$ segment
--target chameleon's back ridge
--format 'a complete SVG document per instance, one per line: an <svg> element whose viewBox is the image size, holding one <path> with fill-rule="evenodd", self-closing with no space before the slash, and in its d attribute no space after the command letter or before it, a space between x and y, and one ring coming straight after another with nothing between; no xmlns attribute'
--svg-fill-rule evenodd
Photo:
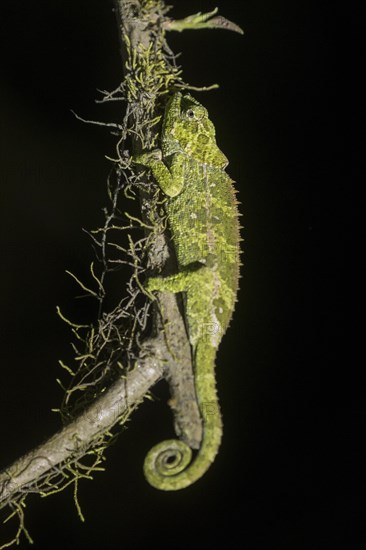
<svg viewBox="0 0 366 550"><path fill-rule="evenodd" d="M207 470L217 454L222 435L222 422L216 393L215 374L215 360L218 347L231 319L237 295L239 274L239 228L237 202L232 181L225 171L228 161L216 144L215 129L205 108L191 96L175 93L167 103L161 137L162 159L152 152L140 156L138 162L150 167L154 177L167 198L166 209L171 235L177 259L178 273L164 277L153 277L148 280L146 287L151 291L183 293L187 326L191 346L196 395L203 423L203 436L197 456L192 460L192 451L187 444L179 440L166 440L152 448L145 459L144 472L150 484L161 490L177 490L188 486L201 477Z"/></svg>

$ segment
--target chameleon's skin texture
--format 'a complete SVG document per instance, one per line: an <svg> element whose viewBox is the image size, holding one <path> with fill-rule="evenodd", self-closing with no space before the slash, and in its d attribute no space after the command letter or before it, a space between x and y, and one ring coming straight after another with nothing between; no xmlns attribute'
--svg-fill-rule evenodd
<svg viewBox="0 0 366 550"><path fill-rule="evenodd" d="M147 290L154 291L184 293L187 326L192 352L196 394L203 421L203 438L197 455L191 464L191 450L184 442L177 440L165 440L152 448L145 459L144 472L150 484L161 490L177 490L187 487L201 477L207 470L217 454L222 435L222 422L217 399L214 372L217 349L231 318L237 294L239 273L239 229L237 203L232 181L224 170L229 162L216 144L214 127L205 108L189 95L175 93L167 103L161 137L161 150L143 154L136 161L149 167L161 189L167 196L166 209L178 264L178 274L163 277L152 277L147 282Z"/></svg>

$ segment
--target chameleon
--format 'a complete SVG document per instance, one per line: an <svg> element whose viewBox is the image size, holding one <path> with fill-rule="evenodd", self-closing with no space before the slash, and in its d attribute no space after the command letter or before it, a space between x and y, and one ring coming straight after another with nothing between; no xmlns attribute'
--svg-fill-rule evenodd
<svg viewBox="0 0 366 550"><path fill-rule="evenodd" d="M188 337L191 345L195 390L203 425L202 441L196 456L192 461L192 450L186 443L178 439L166 440L153 447L148 453L144 462L144 474L148 482L155 488L167 491L183 489L196 481L206 472L217 455L222 436L222 422L216 390L215 375L215 361L218 347L232 317L238 289L239 271L239 215L233 182L224 170L229 162L216 143L214 126L205 107L190 95L175 92L166 103L160 138L161 148L137 156L136 161L151 170L153 176L166 198L165 208L177 262L178 273L166 276L150 276L144 285L148 291L182 293Z"/></svg>

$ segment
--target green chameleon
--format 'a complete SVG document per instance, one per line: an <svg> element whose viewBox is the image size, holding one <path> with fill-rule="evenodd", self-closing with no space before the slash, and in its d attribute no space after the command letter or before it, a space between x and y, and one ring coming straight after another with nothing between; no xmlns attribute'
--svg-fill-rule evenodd
<svg viewBox="0 0 366 550"><path fill-rule="evenodd" d="M238 288L239 268L239 229L237 203L232 180L224 171L228 161L216 144L214 124L209 119L207 110L192 97L178 92L171 97L166 106L161 137L161 149L137 156L136 162L150 168L155 179L166 196L166 210L178 265L178 273L164 277L153 277L147 280L146 290L179 293L183 293L187 328L192 351L195 389L203 425L203 436L197 456L192 460L192 451L187 444L179 440L166 440L153 447L146 456L144 464L145 477L152 486L164 490L176 490L184 488L193 483L205 473L217 454L222 435L222 422L215 388L215 358L219 344L232 316Z"/></svg>

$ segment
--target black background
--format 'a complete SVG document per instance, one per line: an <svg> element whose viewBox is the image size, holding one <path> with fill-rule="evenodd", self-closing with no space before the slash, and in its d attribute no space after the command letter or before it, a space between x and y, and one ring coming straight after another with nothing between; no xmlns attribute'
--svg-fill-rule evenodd
<svg viewBox="0 0 366 550"><path fill-rule="evenodd" d="M173 433L164 384L155 390L161 400L145 403L132 418L128 429L108 453L106 472L98 474L93 482L81 482L79 500L87 522L79 523L70 490L50 498L29 497L25 522L35 540L34 548L141 548L151 544L174 548L222 546L236 547L235 537L247 548L315 548L323 539L313 539L313 503L323 503L322 489L313 482L313 468L308 435L321 407L317 393L309 395L306 388L321 360L314 352L310 371L309 351L324 332L326 317L311 318L311 300L314 284L329 291L333 278L318 273L318 263L323 253L318 240L323 220L323 200L328 190L333 151L334 122L329 106L334 84L331 77L330 16L306 2L258 0L225 1L176 1L172 16L179 17L218 6L222 14L242 26L246 35L217 31L186 32L168 37L173 51L180 52L186 81L197 86L220 83L219 90L196 96L205 103L216 126L219 146L230 159L229 171L239 191L245 238L240 296L233 322L219 350L217 373L225 430L221 451L206 477L182 492L167 494L152 489L143 479L142 462L148 448ZM73 118L70 108L86 118L118 122L120 105L95 105L96 88L114 89L121 80L122 71L112 1L37 1L30 3L13 3L2 6L0 29L2 58L0 98L0 232L1 252L0 333L2 353L0 372L0 469L59 428L58 416L49 409L57 407L63 394L54 379L64 376L56 360L71 358L70 333L54 312L57 303L69 318L89 321L95 309L88 301L74 299L79 291L63 271L67 268L85 278L94 252L82 228L93 228L101 223L109 164L104 155L114 156L114 140L106 130L84 125ZM1 543L14 530L1 527Z"/></svg>

